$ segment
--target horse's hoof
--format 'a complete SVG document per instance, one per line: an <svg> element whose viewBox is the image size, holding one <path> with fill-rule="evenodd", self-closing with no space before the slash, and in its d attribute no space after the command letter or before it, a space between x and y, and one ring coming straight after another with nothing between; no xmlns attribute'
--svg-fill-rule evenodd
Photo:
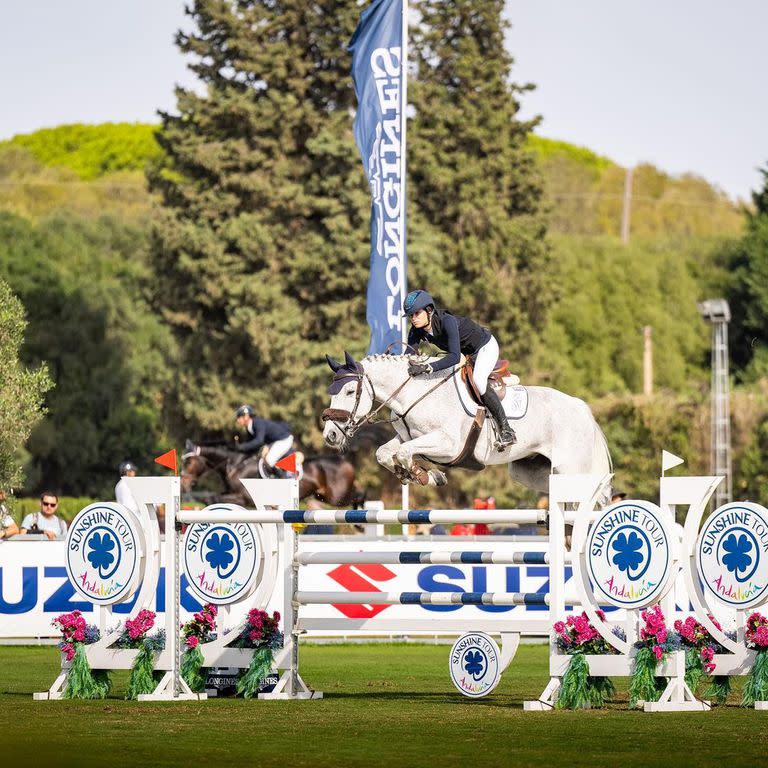
<svg viewBox="0 0 768 768"><path fill-rule="evenodd" d="M430 470L429 474L433 481L435 486L439 487L447 485L447 476L442 471L436 470Z"/></svg>

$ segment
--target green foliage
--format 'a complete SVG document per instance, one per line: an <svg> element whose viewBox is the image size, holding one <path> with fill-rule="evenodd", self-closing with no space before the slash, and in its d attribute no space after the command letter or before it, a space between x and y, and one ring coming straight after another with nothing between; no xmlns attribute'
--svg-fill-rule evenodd
<svg viewBox="0 0 768 768"><path fill-rule="evenodd" d="M67 494L111 495L116 480L118 463L129 456L141 467L151 465L151 458L164 447L162 420L163 395L172 373L173 348L167 332L149 311L143 293L150 279L145 263L143 233L108 217L92 223L64 214L34 225L10 214L0 214L0 274L15 290L27 309L29 324L21 359L34 366L46 360L56 387L47 398L49 417L35 428L27 445L30 455L29 490L48 486Z"/></svg>
<svg viewBox="0 0 768 768"><path fill-rule="evenodd" d="M73 170L62 166L47 167L33 157L29 150L7 142L0 145L0 210L10 212L26 218L37 219L45 217L56 211L65 211L90 219L96 219L108 213L112 213L124 220L133 221L145 219L151 206L143 174L137 171L124 171L107 175L91 181L85 181L79 178Z"/></svg>
<svg viewBox="0 0 768 768"><path fill-rule="evenodd" d="M51 385L45 366L39 365L30 371L21 361L20 354L27 325L22 304L5 281L0 278L0 364L2 371L0 378L0 491L8 493L23 482L22 468L18 459L18 454L33 427L43 415L43 397Z"/></svg>
<svg viewBox="0 0 768 768"><path fill-rule="evenodd" d="M92 180L120 171L143 171L148 161L157 157L160 151L154 137L157 127L152 125L133 123L108 123L96 125L74 124L39 130L30 134L16 136L6 142L0 143L0 151L8 146L24 148L43 166L58 166L70 169L81 179Z"/></svg>
<svg viewBox="0 0 768 768"><path fill-rule="evenodd" d="M612 238L559 238L554 239L554 263L546 277L563 288L560 299L550 314L543 332L543 343L537 348L530 375L536 383L546 383L578 396L595 398L610 393L628 393L642 391L643 327L649 324L653 330L654 376L655 386L680 391L707 380L708 329L698 316L695 303L703 298L700 273L713 271L716 250L713 244L697 243L686 248L659 241L623 244Z"/></svg>
<svg viewBox="0 0 768 768"><path fill-rule="evenodd" d="M768 168L763 170L764 184L762 189L753 193L754 210L746 213L746 231L739 241L723 249L722 258L730 272L727 297L732 311L732 320L729 327L731 354L743 380L751 381L768 376L768 201Z"/></svg>

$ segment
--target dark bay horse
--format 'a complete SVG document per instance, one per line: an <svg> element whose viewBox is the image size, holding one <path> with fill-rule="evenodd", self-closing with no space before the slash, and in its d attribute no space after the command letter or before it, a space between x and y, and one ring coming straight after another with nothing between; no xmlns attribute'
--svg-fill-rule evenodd
<svg viewBox="0 0 768 768"><path fill-rule="evenodd" d="M252 502L239 481L243 478L261 478L260 456L240 453L225 446L199 446L187 441L182 460L181 489L188 494L199 478L208 473L212 473L220 479L225 492L218 500L250 506ZM363 508L366 494L355 486L355 468L348 460L340 456L318 456L304 459L303 472L299 485L300 500L312 496L323 502L338 507Z"/></svg>

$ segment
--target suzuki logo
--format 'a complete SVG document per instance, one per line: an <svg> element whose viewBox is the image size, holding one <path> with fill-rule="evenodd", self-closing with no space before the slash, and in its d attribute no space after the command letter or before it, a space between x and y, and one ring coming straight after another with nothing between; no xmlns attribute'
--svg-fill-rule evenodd
<svg viewBox="0 0 768 768"><path fill-rule="evenodd" d="M364 564L352 565L346 564L338 567L329 572L328 576L349 592L380 592L373 582L384 582L395 578L396 574L382 565L376 564ZM348 618L353 619L368 619L372 618L389 607L388 605L363 605L333 604L335 608Z"/></svg>

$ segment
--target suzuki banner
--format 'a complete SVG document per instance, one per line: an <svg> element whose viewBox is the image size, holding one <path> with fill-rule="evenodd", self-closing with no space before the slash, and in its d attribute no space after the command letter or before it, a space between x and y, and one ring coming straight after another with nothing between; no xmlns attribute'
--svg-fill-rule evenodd
<svg viewBox="0 0 768 768"><path fill-rule="evenodd" d="M405 101L406 97L406 45L402 0L375 0L363 13L350 44L353 77L358 103L354 131L372 195L370 271L367 294L367 321L372 331L368 354L383 353L393 344L398 347L403 338L402 304L406 291ZM395 348L397 354L403 349Z"/></svg>

